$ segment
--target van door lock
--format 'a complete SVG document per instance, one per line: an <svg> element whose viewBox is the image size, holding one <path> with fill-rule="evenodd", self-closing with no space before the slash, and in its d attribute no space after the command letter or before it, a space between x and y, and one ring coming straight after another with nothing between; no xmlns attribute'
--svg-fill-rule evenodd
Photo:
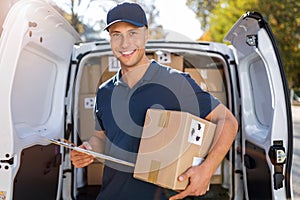
<svg viewBox="0 0 300 200"><path fill-rule="evenodd" d="M9 159L8 159L10 156L11 155L7 154L5 156L7 159L6 160L2 159L4 160L0 160L0 163L5 163L11 165L15 164L14 163L14 157L12 157Z"/></svg>
<svg viewBox="0 0 300 200"><path fill-rule="evenodd" d="M283 141L281 140L279 141L275 141L273 142L273 146L270 147L269 152L269 156L271 161L274 166L274 172L273 176L274 182L274 188L275 190L279 189L283 187L283 182L284 178L283 171L283 166L286 162L286 156L285 149L283 146Z"/></svg>

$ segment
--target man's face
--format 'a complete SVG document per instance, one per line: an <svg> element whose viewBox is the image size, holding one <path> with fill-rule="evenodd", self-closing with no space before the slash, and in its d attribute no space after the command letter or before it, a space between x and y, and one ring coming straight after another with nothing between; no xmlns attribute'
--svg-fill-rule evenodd
<svg viewBox="0 0 300 200"><path fill-rule="evenodd" d="M138 27L126 22L117 22L109 27L109 31L111 47L114 54L120 61L122 67L134 67L146 63L145 47L148 37L148 32L146 27Z"/></svg>

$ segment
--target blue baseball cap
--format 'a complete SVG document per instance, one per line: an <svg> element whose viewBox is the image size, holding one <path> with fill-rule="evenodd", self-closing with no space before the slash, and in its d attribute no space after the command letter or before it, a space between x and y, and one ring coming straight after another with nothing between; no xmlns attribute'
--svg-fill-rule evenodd
<svg viewBox="0 0 300 200"><path fill-rule="evenodd" d="M148 27L148 24L145 12L144 11L140 5L136 3L126 2L122 2L124 3L117 4L115 7L111 8L107 14L107 25L104 30L110 31L107 29L113 24L119 22L127 22L139 27L143 27L144 26Z"/></svg>

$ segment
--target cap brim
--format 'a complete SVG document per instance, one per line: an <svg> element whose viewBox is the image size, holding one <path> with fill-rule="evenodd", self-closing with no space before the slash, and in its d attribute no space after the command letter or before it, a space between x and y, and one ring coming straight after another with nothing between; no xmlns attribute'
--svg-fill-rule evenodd
<svg viewBox="0 0 300 200"><path fill-rule="evenodd" d="M142 27L146 25L130 20L126 19L119 19L117 20L116 20L107 25L104 29L105 31L106 29L108 32L108 28L112 25L118 22L126 22L138 27Z"/></svg>

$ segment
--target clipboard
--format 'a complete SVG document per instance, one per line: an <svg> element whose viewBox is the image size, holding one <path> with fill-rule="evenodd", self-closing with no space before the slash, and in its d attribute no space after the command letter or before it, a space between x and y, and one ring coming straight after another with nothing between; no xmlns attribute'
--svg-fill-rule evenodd
<svg viewBox="0 0 300 200"><path fill-rule="evenodd" d="M119 159L109 156L89 150L81 148L69 143L62 141L58 139L48 139L48 141L54 144L68 148L79 152L91 155L97 158L98 159L102 160L106 160L110 161L124 165L132 167L136 166L135 165L134 163L129 162Z"/></svg>

